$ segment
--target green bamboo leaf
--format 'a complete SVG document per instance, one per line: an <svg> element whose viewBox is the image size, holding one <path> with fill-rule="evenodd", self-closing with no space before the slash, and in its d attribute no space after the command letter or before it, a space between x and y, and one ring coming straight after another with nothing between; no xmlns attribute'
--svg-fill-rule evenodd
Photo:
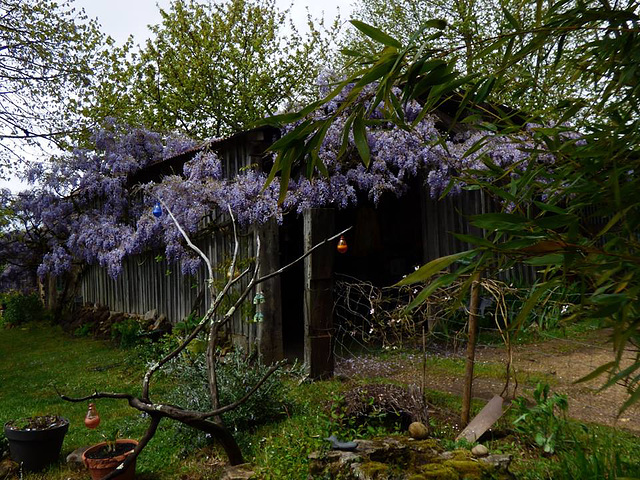
<svg viewBox="0 0 640 480"><path fill-rule="evenodd" d="M391 71L396 62L397 55L393 57L368 69L356 84L355 87L362 87L369 84L382 77Z"/></svg>
<svg viewBox="0 0 640 480"><path fill-rule="evenodd" d="M356 50L346 48L342 48L340 51L340 53L346 56L359 57L363 56L362 55L362 53Z"/></svg>
<svg viewBox="0 0 640 480"><path fill-rule="evenodd" d="M474 245L485 246L483 247L493 248L493 243L489 241L484 238L465 234L453 233L453 236L464 242Z"/></svg>
<svg viewBox="0 0 640 480"><path fill-rule="evenodd" d="M357 20L350 20L350 23L367 36L378 42L388 46L398 48L403 48L400 42L378 28Z"/></svg>
<svg viewBox="0 0 640 480"><path fill-rule="evenodd" d="M498 49L508 40L507 37L503 37L491 43L484 48L479 51L475 56L477 58L481 58L489 54Z"/></svg>
<svg viewBox="0 0 640 480"><path fill-rule="evenodd" d="M483 214L471 216L471 223L477 227L489 230L509 230L522 228L528 223L528 219L522 216L516 214L502 213L486 213L488 214Z"/></svg>
<svg viewBox="0 0 640 480"><path fill-rule="evenodd" d="M532 310L536 305L541 297L547 292L558 282L552 281L541 284L541 285L532 292L518 314L512 325L512 327L516 332L524 322Z"/></svg>
<svg viewBox="0 0 640 480"><path fill-rule="evenodd" d="M563 209L554 205L536 201L534 201L534 204L539 208L544 211L547 211L558 214L567 214L566 210Z"/></svg>
<svg viewBox="0 0 640 480"><path fill-rule="evenodd" d="M564 254L550 254L528 259L523 262L533 266L540 266L559 265L563 263L564 259Z"/></svg>
<svg viewBox="0 0 640 480"><path fill-rule="evenodd" d="M496 82L496 78L491 74L481 85L478 90L477 94L475 98L475 102L479 104L483 102L487 97L491 91Z"/></svg>
<svg viewBox="0 0 640 480"><path fill-rule="evenodd" d="M615 375L614 375L605 383L600 387L601 391L611 386L628 377L640 368L640 362L634 362L628 367L622 370ZM614 361L613 363L619 363Z"/></svg>
<svg viewBox="0 0 640 480"><path fill-rule="evenodd" d="M441 276L432 282L419 293L409 304L405 309L405 312L408 312L421 305L425 302L428 297L432 294L439 288L447 286L454 282L460 275L459 271L454 273L446 274Z"/></svg>
<svg viewBox="0 0 640 480"><path fill-rule="evenodd" d="M506 7L503 7L503 12L506 18L509 23L514 29L514 30L518 31L522 30L522 28L520 24L516 18L509 11Z"/></svg>
<svg viewBox="0 0 640 480"><path fill-rule="evenodd" d="M431 19L421 24L420 28L423 29L434 28L442 30L446 28L447 27L447 23L445 20L441 19Z"/></svg>
<svg viewBox="0 0 640 480"><path fill-rule="evenodd" d="M418 270L407 276L396 284L396 286L408 285L416 283L423 282L427 280L437 273L443 270L455 262L461 259L470 257L476 254L476 250L469 250L458 253L438 258L431 261L419 268Z"/></svg>
<svg viewBox="0 0 640 480"><path fill-rule="evenodd" d="M359 154L364 165L368 168L370 161L370 151L367 139L365 125L362 112L360 112L355 118L353 123L353 127L354 141Z"/></svg>
<svg viewBox="0 0 640 480"><path fill-rule="evenodd" d="M549 215L541 217L537 219L533 220L534 225L544 229L556 229L570 225L577 222L579 218L574 215L565 213L560 215Z"/></svg>
<svg viewBox="0 0 640 480"><path fill-rule="evenodd" d="M620 409L618 413L619 416L623 413L630 407L639 401L640 401L640 388L636 387L636 389L625 402Z"/></svg>
<svg viewBox="0 0 640 480"><path fill-rule="evenodd" d="M616 361L612 361L600 366L590 373L585 376L578 379L573 382L576 383L580 383L589 381L598 377L604 373L610 370L616 365Z"/></svg>

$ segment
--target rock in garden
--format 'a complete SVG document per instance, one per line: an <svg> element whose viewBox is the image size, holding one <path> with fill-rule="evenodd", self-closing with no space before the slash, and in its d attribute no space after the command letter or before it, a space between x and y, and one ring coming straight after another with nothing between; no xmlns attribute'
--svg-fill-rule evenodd
<svg viewBox="0 0 640 480"><path fill-rule="evenodd" d="M156 309L151 309L153 310L150 310L145 313L143 318L144 322L150 322L155 320L158 314Z"/></svg>
<svg viewBox="0 0 640 480"><path fill-rule="evenodd" d="M474 456L477 457L482 457L487 456L489 452L488 448L481 444L477 444L479 445L474 446L471 451Z"/></svg>
<svg viewBox="0 0 640 480"><path fill-rule="evenodd" d="M221 480L247 480L255 478L255 473L252 468L251 464L242 464L235 466L227 466L224 470L224 472L221 477Z"/></svg>
<svg viewBox="0 0 640 480"><path fill-rule="evenodd" d="M83 466L82 455L90 446L85 446L76 449L72 452L66 457L66 461L69 465L76 466Z"/></svg>
<svg viewBox="0 0 640 480"><path fill-rule="evenodd" d="M410 436L415 439L419 440L427 438L429 433L427 427L421 422L414 422L409 425L408 431Z"/></svg>

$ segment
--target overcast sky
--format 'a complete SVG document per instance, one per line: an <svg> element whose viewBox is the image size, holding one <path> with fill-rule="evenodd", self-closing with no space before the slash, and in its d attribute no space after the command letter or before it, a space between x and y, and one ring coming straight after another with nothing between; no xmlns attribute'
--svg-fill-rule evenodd
<svg viewBox="0 0 640 480"><path fill-rule="evenodd" d="M142 43L148 36L147 25L160 23L160 16L158 12L158 6L166 10L170 4L170 0L75 0L75 4L84 9L88 17L97 18L102 27L102 31L111 36L119 43L123 43L131 33L134 37L136 44ZM351 9L351 0L276 0L277 7L284 10L292 4L292 16L296 24L301 31L306 27L306 11L307 7L314 18L324 17L327 25L333 21L339 9L341 20L347 20Z"/></svg>

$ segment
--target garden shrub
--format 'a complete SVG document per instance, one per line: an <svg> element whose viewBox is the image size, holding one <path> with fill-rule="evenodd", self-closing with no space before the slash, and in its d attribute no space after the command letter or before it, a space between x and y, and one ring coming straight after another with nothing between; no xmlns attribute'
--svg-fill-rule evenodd
<svg viewBox="0 0 640 480"><path fill-rule="evenodd" d="M419 391L391 384L369 384L350 389L342 395L336 396L333 400L329 414L334 433L342 434L350 437L383 435L391 431L401 431L406 430L411 422L418 421L427 424L428 420L426 405Z"/></svg>
<svg viewBox="0 0 640 480"><path fill-rule="evenodd" d="M121 348L129 348L133 347L139 343L141 337L142 329L139 322L132 318L126 318L111 325L111 338L118 341Z"/></svg>
<svg viewBox="0 0 640 480"><path fill-rule="evenodd" d="M514 399L513 403L517 416L514 425L515 429L534 445L542 449L546 454L552 454L557 450L566 448L571 441L568 421L566 415L568 408L568 403L566 395L555 394L549 395L549 384L538 383L533 393L535 405L528 407L526 398L520 397Z"/></svg>
<svg viewBox="0 0 640 480"><path fill-rule="evenodd" d="M289 387L285 379L291 373L283 370L278 370L270 376L248 400L237 408L221 415L225 425L234 431L248 431L258 426L283 417L291 403L288 397ZM175 387L167 396L168 401L193 410L206 411L211 409L207 377L205 349L188 349L168 364L164 373L173 380ZM266 373L269 368L256 356L247 356L242 349L236 348L225 355L221 360L217 369L219 393L219 397L222 405L230 404L244 396ZM203 446L208 440L203 433L176 423L177 434L182 440L185 451ZM172 339L175 335L169 335L163 342L168 347L175 344Z"/></svg>
<svg viewBox="0 0 640 480"><path fill-rule="evenodd" d="M1 318L0 323L7 326L18 326L30 321L42 321L45 317L45 311L39 297L36 293L25 294L15 291L0 295L0 300L5 307Z"/></svg>

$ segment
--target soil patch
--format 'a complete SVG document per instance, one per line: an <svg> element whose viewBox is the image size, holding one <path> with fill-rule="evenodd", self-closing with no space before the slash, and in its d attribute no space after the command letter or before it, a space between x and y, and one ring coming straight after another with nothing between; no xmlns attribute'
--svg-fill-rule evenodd
<svg viewBox="0 0 640 480"><path fill-rule="evenodd" d="M632 406L618 417L618 411L629 396L624 386L616 385L600 391L606 377L602 377L583 383L574 383L602 365L615 359L615 355L609 341L610 332L605 330L586 332L578 338L551 338L545 341L516 346L513 350L513 365L519 382L510 381L506 396L511 399L515 394L527 396L538 380L543 379L550 384L552 391L567 395L569 400L569 414L572 418L587 423L595 423L624 429L640 434L640 405ZM336 373L351 378L384 378L410 385L420 385L422 381L422 355L418 352L395 355L385 359L369 355L361 355L346 359L337 361ZM490 367L492 374L484 374L478 367L473 388L473 397L488 400L505 390L506 372L502 377L494 372L506 371L507 353L505 347L493 347L483 346L478 349L476 356L477 365ZM447 372L447 369L427 368L425 383L425 388L457 395L462 393L462 375ZM428 351L430 358L462 358L449 352L440 351L436 353ZM630 363L632 356L630 350L623 360Z"/></svg>

